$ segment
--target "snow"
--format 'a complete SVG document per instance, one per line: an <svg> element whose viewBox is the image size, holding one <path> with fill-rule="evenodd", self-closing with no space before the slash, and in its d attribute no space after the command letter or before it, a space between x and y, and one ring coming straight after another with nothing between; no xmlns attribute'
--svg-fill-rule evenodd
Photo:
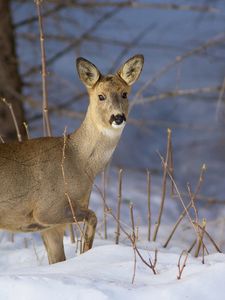
<svg viewBox="0 0 225 300"><path fill-rule="evenodd" d="M205 242L210 254L205 256L205 263L202 264L202 255L196 258L190 253L180 281L177 279L178 271L178 260L182 251L188 249L195 238L195 234L187 219L180 225L174 237L166 249L162 246L178 216L181 208L179 203L173 202L167 197L166 204L158 237L156 242L147 242L146 209L145 178L143 174L124 172L123 191L123 203L121 211L121 218L123 226L130 232L128 203L132 201L134 205L135 224L139 223L139 231L138 248L147 262L150 257L153 262L156 248L158 251L156 269L156 276L137 256L137 265L134 283L132 284L134 265L134 253L129 241L122 233L120 237L120 244L115 246L115 222L108 216L108 240L103 240L102 235L102 209L101 200L95 188L92 195L91 206L97 213L99 221L93 248L84 254L77 253L75 244L71 244L69 237L65 236L64 241L67 259L66 261L52 265L48 265L46 253L39 234L16 234L12 243L7 232L1 232L0 237L0 300L34 300L43 299L65 300L108 299L164 299L168 300L195 299L224 299L225 287L224 283L225 273L225 255L216 252L207 239ZM225 219L221 218L207 222L207 228L222 249L224 245L223 231ZM115 212L117 191L116 172L112 172L107 191L107 203ZM153 178L152 197L152 210L155 221L158 211L160 199L160 178ZM101 181L97 181L98 186Z"/></svg>
<svg viewBox="0 0 225 300"><path fill-rule="evenodd" d="M224 299L223 295L225 291L224 281L225 271L225 259L224 254L212 254L207 256L204 265L201 262L201 258L188 257L187 265L183 272L181 280L177 280L178 269L177 264L179 256L179 252L159 250L157 265L156 264L157 276L138 259L135 280L134 284L131 283L133 272L133 251L131 247L123 245L116 245L109 242L105 246L102 240L97 240L95 248L84 254L71 257L75 245L70 244L69 238L65 238L66 251L69 258L67 261L49 266L45 255L44 260L40 262L37 258L33 246L25 249L21 246L22 237L19 234L16 238L15 243L5 241L1 246L0 299L9 300L13 299L24 300L50 299L54 297L55 300L62 299L99 299L150 299L188 299L213 299L216 291L216 299ZM43 246L38 241L35 247L38 254L44 255L44 251ZM142 255L148 260L149 256L154 256L154 251L142 250Z"/></svg>

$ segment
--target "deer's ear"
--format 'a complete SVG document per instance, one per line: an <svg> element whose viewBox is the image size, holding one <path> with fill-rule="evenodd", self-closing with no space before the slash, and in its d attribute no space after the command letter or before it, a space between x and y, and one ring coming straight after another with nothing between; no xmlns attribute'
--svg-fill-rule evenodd
<svg viewBox="0 0 225 300"><path fill-rule="evenodd" d="M100 73L96 66L87 60L81 57L76 59L76 65L79 76L81 80L87 88L92 88L98 80L99 79L101 74Z"/></svg>
<svg viewBox="0 0 225 300"><path fill-rule="evenodd" d="M142 55L135 55L123 64L123 66L119 69L118 74L129 86L133 84L139 77L143 67L144 61L144 56Z"/></svg>

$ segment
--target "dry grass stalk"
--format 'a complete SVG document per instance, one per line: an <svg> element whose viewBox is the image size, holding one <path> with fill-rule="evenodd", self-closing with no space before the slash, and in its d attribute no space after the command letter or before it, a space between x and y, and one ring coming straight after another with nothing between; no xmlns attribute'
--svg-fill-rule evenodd
<svg viewBox="0 0 225 300"><path fill-rule="evenodd" d="M66 157L65 154L67 138L66 133L67 127L65 127L63 137L64 135L64 140L62 154L62 158L61 165L62 173L64 184L64 193L69 204L72 214L74 221L77 226L82 237L84 238L84 234L81 228L79 223L78 223L76 218L74 209L68 191L68 184L66 180L65 172L64 167L64 162Z"/></svg>
<svg viewBox="0 0 225 300"><path fill-rule="evenodd" d="M120 222L119 223L116 217L109 208L108 210L109 214L111 215L116 222L118 222L121 230L127 237L130 241L134 249L143 263L147 266L152 270L154 275L156 275L157 274L154 263L152 265L151 259L149 263L144 259L139 250L137 247L136 242L134 245L132 237L123 227ZM155 263L156 265L156 262Z"/></svg>
<svg viewBox="0 0 225 300"><path fill-rule="evenodd" d="M197 239L195 239L188 250L188 253L191 253L192 249L193 249L197 242Z"/></svg>
<svg viewBox="0 0 225 300"><path fill-rule="evenodd" d="M195 251L195 257L198 257L201 246L202 246L204 249L205 245L203 241L203 237L205 229L205 225L207 224L204 224L204 229L202 232L198 226L197 225L196 229L198 233L198 240L197 247ZM188 184L187 186L189 195L191 200L191 207L193 208L195 216L195 223L198 224L199 224L199 217L198 210L195 204L195 200L191 191L190 185ZM204 164L202 170L205 169ZM202 177L200 174L200 178Z"/></svg>
<svg viewBox="0 0 225 300"><path fill-rule="evenodd" d="M195 257L198 257L201 247L204 249L205 247L203 241L204 234L205 232L206 225L206 221L204 218L202 221L202 226L203 230L201 232L199 236L198 241L197 247L195 253Z"/></svg>
<svg viewBox="0 0 225 300"><path fill-rule="evenodd" d="M174 187L178 197L181 202L184 209L185 210L189 220L196 234L196 235L198 239L198 232L196 228L197 227L198 227L202 230L203 230L202 226L194 221L195 220L192 220L190 215L185 205L182 197L176 184L176 183L170 173L167 167L167 172L170 178L174 183ZM211 242L215 248L219 253L223 253L222 252L216 243L207 231L205 230L204 232L205 234ZM163 164L164 162L164 161L163 157L159 154L160 157L162 161Z"/></svg>
<svg viewBox="0 0 225 300"><path fill-rule="evenodd" d="M23 125L25 129L26 133L28 139L30 139L30 137L28 125L26 122L23 122Z"/></svg>
<svg viewBox="0 0 225 300"><path fill-rule="evenodd" d="M120 169L118 175L118 196L117 201L118 199L117 204L117 216L116 218L117 222L116 233L115 244L119 244L120 230L120 214L122 198L122 177L123 171L124 170Z"/></svg>
<svg viewBox="0 0 225 300"><path fill-rule="evenodd" d="M194 204L201 187L204 180L204 175L206 170L206 166L204 163L201 168L200 174L196 188L195 192L192 194L193 193L189 193L189 198L190 196L191 200L187 206L184 209L180 215L173 228L170 234L163 247L167 247L175 232L181 222L186 215L189 210ZM173 184L174 191L175 191L174 182ZM174 181L174 177L173 180Z"/></svg>
<svg viewBox="0 0 225 300"><path fill-rule="evenodd" d="M186 264L188 256L189 253L187 251L183 250L179 258L178 263L178 272L177 279L180 280L184 269L186 266ZM181 260L183 255L184 255L184 259L182 264L181 265Z"/></svg>
<svg viewBox="0 0 225 300"><path fill-rule="evenodd" d="M186 210L184 209L183 211L176 222L172 230L163 246L165 248L167 247L175 232L181 222L186 215ZM187 210L191 207L191 203L187 206Z"/></svg>
<svg viewBox="0 0 225 300"><path fill-rule="evenodd" d="M163 164L163 170L162 189L162 194L160 206L158 218L156 223L154 232L153 237L153 241L156 241L157 236L161 221L164 205L166 193L166 186L167 176L167 172L169 157L170 150L171 144L171 129L168 128L167 131L167 144L166 159L164 163Z"/></svg>
<svg viewBox="0 0 225 300"><path fill-rule="evenodd" d="M16 131L17 135L17 138L19 142L22 142L22 138L19 128L15 115L13 108L11 103L7 102L5 98L1 98L2 102L6 105L7 105L11 114L13 121Z"/></svg>
<svg viewBox="0 0 225 300"><path fill-rule="evenodd" d="M130 209L130 216L131 222L132 234L132 238L135 244L136 240L135 227L134 220L133 207L133 203L130 203L129 207Z"/></svg>
<svg viewBox="0 0 225 300"><path fill-rule="evenodd" d="M194 194L192 194L190 185L189 184L187 185L188 193L191 201L191 207L193 208L195 216L195 223L197 224L201 223L199 221L199 217L198 210L195 203L196 203L196 198L201 186L204 179L204 173L206 170L206 166L204 163L201 169L199 180L197 185L196 190ZM196 229L198 233L198 240L197 247L195 253L195 257L198 257L201 246L205 249L207 250L207 249L203 241L203 237L205 229L206 223L205 219L204 221L203 219L203 230L200 230L200 229L197 225Z"/></svg>
<svg viewBox="0 0 225 300"><path fill-rule="evenodd" d="M44 42L44 38L43 21L41 11L41 6L42 0L35 0L37 11L39 27L40 39L41 54L42 74L42 85L43 105L42 109L43 115L43 123L44 135L47 136L51 136L51 127L49 118L48 103L47 81L46 58L45 47Z"/></svg>
<svg viewBox="0 0 225 300"><path fill-rule="evenodd" d="M160 157L162 162L166 167L167 173L172 181L173 181L175 190L178 197L183 207L190 222L190 223L192 226L195 232L197 237L198 237L198 233L196 229L195 223L192 219L188 211L180 192L175 181L169 171L167 166L164 161L163 157L158 153Z"/></svg>
<svg viewBox="0 0 225 300"><path fill-rule="evenodd" d="M139 232L140 220L140 216L138 216L137 219L137 225L135 227L135 231L136 241L140 240L139 239Z"/></svg>
<svg viewBox="0 0 225 300"><path fill-rule="evenodd" d="M203 244L202 251L202 264L205 264L205 248Z"/></svg>
<svg viewBox="0 0 225 300"><path fill-rule="evenodd" d="M191 201L192 207L194 210L196 221L197 223L198 221L198 211L195 204L197 196L199 192L201 187L204 180L204 176L206 171L206 166L204 163L201 168L200 174L197 186L196 185L196 189L193 195L191 191L190 185L187 186L188 190L188 193Z"/></svg>
<svg viewBox="0 0 225 300"><path fill-rule="evenodd" d="M102 191L103 199L103 221L104 235L104 239L107 239L107 220L106 205L105 206L106 202L106 169L104 169L104 171L102 173L102 187L103 193Z"/></svg>
<svg viewBox="0 0 225 300"><path fill-rule="evenodd" d="M133 203L130 203L130 214L132 230L132 234L131 236L133 249L134 255L134 266L132 280L132 285L134 282L136 271L136 266L137 260L135 248L136 244L135 226L134 222L133 207Z"/></svg>
<svg viewBox="0 0 225 300"><path fill-rule="evenodd" d="M194 200L195 197L193 197L193 192L192 194L191 188L189 184L187 184L187 188L190 199L192 209L193 207L195 218L195 222L198 223L199 223L198 209L197 208L195 204L195 200L194 202L195 198Z"/></svg>
<svg viewBox="0 0 225 300"><path fill-rule="evenodd" d="M149 259L149 263L151 267L151 269L152 269L154 274L156 275L157 274L156 271L156 267L158 254L158 250L156 249L155 248L154 255L154 259L152 263L150 256Z"/></svg>
<svg viewBox="0 0 225 300"><path fill-rule="evenodd" d="M125 235L131 243L135 250L137 254L143 263L152 270L154 275L158 274L157 273L155 268L154 265L149 263L144 259L136 245L137 244L133 245L133 241L132 237L124 228L121 224L120 220L113 214L112 209L109 208L107 204L106 205L106 209L108 214L115 220L117 224L119 224L120 229ZM94 187L97 189L102 199L103 197L103 196L100 188L95 184L94 183Z"/></svg>
<svg viewBox="0 0 225 300"><path fill-rule="evenodd" d="M147 195L148 211L148 233L147 238L149 242L151 238L151 177L150 172L151 171L147 170Z"/></svg>
<svg viewBox="0 0 225 300"><path fill-rule="evenodd" d="M204 229L203 230L203 227L199 224L195 224L197 223L193 222L195 225L199 227L202 231L204 230L204 235L208 236L207 237L213 245L217 252L222 253L222 252L217 244L208 232Z"/></svg>
<svg viewBox="0 0 225 300"><path fill-rule="evenodd" d="M174 178L174 168L173 153L172 138L172 133L171 131L171 136L169 141L170 143L169 148L168 152L169 150L168 161L168 167L173 178ZM174 187L173 181L171 181L171 197L174 197L175 192Z"/></svg>

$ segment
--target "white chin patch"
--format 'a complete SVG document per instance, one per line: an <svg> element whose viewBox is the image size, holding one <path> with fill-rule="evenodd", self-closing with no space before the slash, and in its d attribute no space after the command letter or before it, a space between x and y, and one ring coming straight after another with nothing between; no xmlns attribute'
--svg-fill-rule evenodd
<svg viewBox="0 0 225 300"><path fill-rule="evenodd" d="M120 124L119 125L115 123L117 122L113 121L112 123L112 127L116 129L123 129L126 124L126 121L124 121Z"/></svg>

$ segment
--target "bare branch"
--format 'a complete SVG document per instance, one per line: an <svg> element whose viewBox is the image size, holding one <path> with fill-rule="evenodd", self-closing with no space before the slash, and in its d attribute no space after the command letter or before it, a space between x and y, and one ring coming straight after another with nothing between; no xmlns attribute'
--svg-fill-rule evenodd
<svg viewBox="0 0 225 300"><path fill-rule="evenodd" d="M134 222L133 207L133 203L130 203L130 216L131 220L132 232L132 238L133 242L132 243L134 254L134 267L132 279L132 285L134 282L136 271L136 265L137 261L136 257L136 253L135 249L136 243L135 226Z"/></svg>
<svg viewBox="0 0 225 300"><path fill-rule="evenodd" d="M28 125L26 122L23 122L24 127L27 135L27 138L30 139L30 135Z"/></svg>
<svg viewBox="0 0 225 300"><path fill-rule="evenodd" d="M112 10L111 11L104 14L87 30L82 34L79 38L72 42L67 46L63 49L54 54L51 58L46 61L46 65L48 66L54 63L55 61L74 49L74 48L82 43L86 36L98 29L100 25L101 25L105 22L106 22L120 11L120 8L116 8ZM41 67L41 65L39 65L31 68L22 75L25 76L30 76L30 75L39 71L40 71Z"/></svg>
<svg viewBox="0 0 225 300"><path fill-rule="evenodd" d="M32 17L24 19L20 21L19 21L13 25L16 29L23 26L33 23L37 21L38 21L38 16L32 16ZM42 14L43 17L47 17L57 12L63 8L65 8L65 5L64 4L60 4L58 5L57 5L51 9L47 10L46 12Z"/></svg>
<svg viewBox="0 0 225 300"><path fill-rule="evenodd" d="M203 257L204 255L204 251L205 245L204 247L203 239L205 231L206 225L206 220L204 219L203 218L202 225L203 230L202 230L199 238L197 247L195 253L195 257L198 257L201 247L202 247L203 251Z"/></svg>
<svg viewBox="0 0 225 300"><path fill-rule="evenodd" d="M117 221L116 234L115 243L118 244L119 244L120 230L120 211L122 199L122 177L123 171L124 170L120 169L118 175L118 196L117 200L118 198L117 207Z"/></svg>
<svg viewBox="0 0 225 300"><path fill-rule="evenodd" d="M204 230L204 233L208 238L211 242L215 248L219 253L223 253L222 252L219 247L209 233L199 224L196 224L194 221L195 225L197 225L203 232Z"/></svg>
<svg viewBox="0 0 225 300"><path fill-rule="evenodd" d="M164 164L163 165L163 171L162 188L162 193L160 207L158 217L153 236L153 241L155 241L157 236L158 231L161 223L161 221L164 205L166 194L166 188L167 170L169 158L170 149L171 145L171 129L168 128L167 131L167 144L166 159Z"/></svg>
<svg viewBox="0 0 225 300"><path fill-rule="evenodd" d="M207 87L195 88L183 90L182 89L178 90L171 91L160 93L160 94L147 97L140 97L138 101L139 102L134 103L133 105L150 103L153 102L170 98L174 98L180 96L180 97L185 96L191 96L201 94L210 94L219 92L221 90L221 86L213 86L211 87Z"/></svg>
<svg viewBox="0 0 225 300"><path fill-rule="evenodd" d="M172 10L191 11L198 12L211 13L216 14L221 13L223 14L224 12L217 8L206 5L188 5L173 3L157 3L141 2L134 0L116 2L118 1L92 1L78 2L74 0L68 0L64 1L60 0L49 0L49 2L58 3L64 3L65 5L83 8L87 8L92 9L90 8L111 7L119 7L121 8L126 7L135 8L146 9L144 8L151 9Z"/></svg>
<svg viewBox="0 0 225 300"><path fill-rule="evenodd" d="M151 197L151 178L149 170L147 170L147 195L148 211L148 233L147 238L149 242L151 238L151 201L150 203Z"/></svg>
<svg viewBox="0 0 225 300"><path fill-rule="evenodd" d="M152 25L149 25L138 33L123 50L119 54L115 60L112 66L109 70L108 73L111 73L115 71L115 65L117 68L117 66L120 62L123 57L128 53L131 48L135 45L137 46L140 41L144 38L145 38L145 34L151 30L149 29L154 29L155 26L151 24Z"/></svg>
<svg viewBox="0 0 225 300"><path fill-rule="evenodd" d="M178 56L173 60L167 64L162 68L151 78L147 81L145 83L138 91L136 94L134 99L131 104L132 106L138 103L139 103L139 99L143 92L152 85L171 69L176 65L180 63L184 60L193 55L195 55L200 53L211 47L213 47L219 44L221 44L225 43L225 34L223 33L219 35L210 39L206 42L199 46L190 50L179 56Z"/></svg>
<svg viewBox="0 0 225 300"><path fill-rule="evenodd" d="M46 136L50 136L52 135L51 131L51 127L49 118L48 105L48 100L47 85L47 81L46 76L47 78L46 61L46 57L44 41L43 21L41 13L41 0L35 0L37 10L39 25L40 38L41 54L42 77L42 84L43 102L43 106L42 110L43 114L43 123L44 135Z"/></svg>
<svg viewBox="0 0 225 300"><path fill-rule="evenodd" d="M5 98L1 98L2 102L6 105L7 105L10 111L13 121L16 131L17 134L17 138L19 142L22 142L22 138L19 128L16 117L14 112L13 107L11 103L7 102Z"/></svg>

